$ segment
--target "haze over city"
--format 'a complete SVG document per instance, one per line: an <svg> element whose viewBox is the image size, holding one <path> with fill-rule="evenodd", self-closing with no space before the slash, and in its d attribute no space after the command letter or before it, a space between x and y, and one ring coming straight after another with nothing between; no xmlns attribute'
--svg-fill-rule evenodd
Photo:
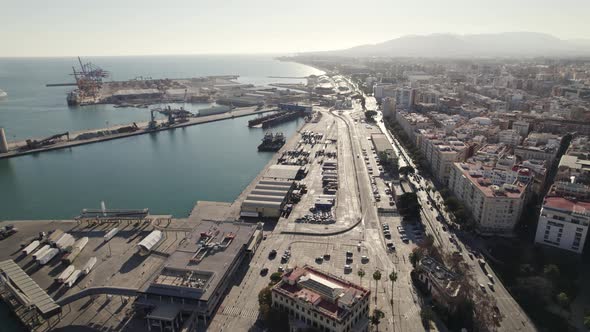
<svg viewBox="0 0 590 332"><path fill-rule="evenodd" d="M590 38L590 22L587 18L590 2L583 0L552 1L548 0L498 1L474 1L464 0L442 1L432 0L410 1L315 1L305 0L294 2L264 0L248 1L168 1L139 0L121 1L107 0L91 4L73 0L61 0L37 3L34 7L25 1L0 1L1 40L0 57L24 56L127 55L249 53L289 53L341 49L364 44L381 42L406 35L442 33L463 34L497 33L518 31L546 33L565 40Z"/></svg>

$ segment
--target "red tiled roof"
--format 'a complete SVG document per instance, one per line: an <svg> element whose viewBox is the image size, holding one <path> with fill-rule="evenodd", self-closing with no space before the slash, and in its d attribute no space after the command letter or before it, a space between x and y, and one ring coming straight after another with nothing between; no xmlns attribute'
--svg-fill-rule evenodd
<svg viewBox="0 0 590 332"><path fill-rule="evenodd" d="M590 212L590 202L586 201L578 201L572 200L562 197L546 197L544 202L544 206L545 206L566 211L572 211L576 210L576 212L583 210Z"/></svg>

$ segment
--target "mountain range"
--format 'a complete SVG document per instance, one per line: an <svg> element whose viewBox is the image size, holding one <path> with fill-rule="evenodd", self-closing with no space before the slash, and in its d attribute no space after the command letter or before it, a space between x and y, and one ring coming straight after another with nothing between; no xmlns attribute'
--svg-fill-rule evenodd
<svg viewBox="0 0 590 332"><path fill-rule="evenodd" d="M590 39L563 40L548 34L531 32L504 32L506 33L460 35L452 34L410 35L375 44L362 45L346 49L320 52L306 53L306 54L355 57L364 56L387 57L443 57L447 58L464 57L526 57L549 56L590 56Z"/></svg>

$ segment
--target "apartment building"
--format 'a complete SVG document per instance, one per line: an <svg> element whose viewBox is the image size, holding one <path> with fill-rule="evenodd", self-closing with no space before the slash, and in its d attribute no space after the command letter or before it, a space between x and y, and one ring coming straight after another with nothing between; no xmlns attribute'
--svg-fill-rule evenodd
<svg viewBox="0 0 590 332"><path fill-rule="evenodd" d="M514 154L520 157L524 160L530 159L549 160L553 162L556 156L562 140L562 137L553 134L532 132L522 143L514 149Z"/></svg>
<svg viewBox="0 0 590 332"><path fill-rule="evenodd" d="M470 163L454 163L449 178L449 187L458 199L462 201L471 213L476 223L478 231L483 234L494 235L511 235L514 227L520 218L526 198L528 185L517 180L511 183L501 183L501 177L494 177L489 175L492 171L489 166Z"/></svg>
<svg viewBox="0 0 590 332"><path fill-rule="evenodd" d="M463 142L455 137L447 137L443 131L434 131L426 129L420 129L416 134L416 142L427 162L433 174L438 182L442 184L447 184L449 177L451 168L454 162L462 161L466 158L467 147Z"/></svg>
<svg viewBox="0 0 590 332"><path fill-rule="evenodd" d="M566 250L576 253L581 254L583 250L590 223L590 187L584 185L561 182L554 185L550 193L545 197L540 215L536 233L535 242L541 244Z"/></svg>
<svg viewBox="0 0 590 332"><path fill-rule="evenodd" d="M306 265L302 267L297 267L283 275L282 280L272 288L272 306L289 312L291 332L307 331L311 329L324 332L330 332L369 331L369 303L370 291L364 288L343 279L321 271L311 266Z"/></svg>
<svg viewBox="0 0 590 332"><path fill-rule="evenodd" d="M512 146L516 146L520 144L522 139L522 138L519 133L515 130L509 130L503 130L498 133L498 141L501 143L506 144Z"/></svg>
<svg viewBox="0 0 590 332"><path fill-rule="evenodd" d="M398 111L396 114L396 121L402 128L406 134L411 140L412 142L416 142L416 135L415 131L418 129L423 129L428 128L432 126L432 121L427 117L418 113L413 113L402 111Z"/></svg>

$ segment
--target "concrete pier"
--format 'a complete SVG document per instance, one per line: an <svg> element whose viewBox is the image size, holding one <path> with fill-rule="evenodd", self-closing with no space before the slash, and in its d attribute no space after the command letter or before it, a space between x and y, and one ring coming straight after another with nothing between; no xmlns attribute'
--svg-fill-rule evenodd
<svg viewBox="0 0 590 332"><path fill-rule="evenodd" d="M9 158L30 154L89 144L128 137L168 130L224 120L234 118L270 112L276 110L267 108L259 109L255 107L246 107L244 108L235 109L230 112L199 117L189 118L187 122L178 123L168 126L162 126L155 129L149 129L147 122L137 124L139 129L135 131L77 140L75 138L82 134L100 131L115 130L125 126L120 125L108 128L82 131L69 134L72 139L59 142L39 148L27 150L21 150L20 148L26 146L26 141L6 142L6 151L2 152L2 144L0 141L0 159ZM157 122L160 126L167 121L161 120ZM2 130L0 136L4 133Z"/></svg>

